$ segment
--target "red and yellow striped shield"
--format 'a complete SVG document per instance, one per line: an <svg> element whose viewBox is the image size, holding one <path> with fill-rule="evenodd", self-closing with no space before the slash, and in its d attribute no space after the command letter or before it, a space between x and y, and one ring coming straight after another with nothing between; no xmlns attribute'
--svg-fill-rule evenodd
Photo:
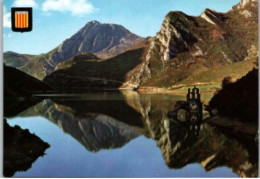
<svg viewBox="0 0 260 179"><path fill-rule="evenodd" d="M15 27L18 28L28 28L29 24L28 11L16 11L15 14Z"/></svg>
<svg viewBox="0 0 260 179"><path fill-rule="evenodd" d="M12 30L16 32L27 32L32 30L32 8L18 7L20 8L12 8L12 15L11 13L12 19Z"/></svg>

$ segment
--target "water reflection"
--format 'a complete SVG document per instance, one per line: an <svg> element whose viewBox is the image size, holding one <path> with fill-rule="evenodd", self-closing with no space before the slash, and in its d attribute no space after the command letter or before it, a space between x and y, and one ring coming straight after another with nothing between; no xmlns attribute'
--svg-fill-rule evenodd
<svg viewBox="0 0 260 179"><path fill-rule="evenodd" d="M176 96L168 94L160 95L139 94L133 91L125 91L120 93L96 93L78 96L66 96L52 97L43 101L35 106L19 114L20 117L42 116L56 124L65 132L69 134L83 145L88 151L95 152L104 149L109 149L120 148L138 136L143 135L156 141L157 145L161 150L165 162L171 169L180 169L192 163L198 163L207 171L211 171L216 168L223 166L229 167L236 173L241 176L246 176L250 177L258 175L258 171L257 160L252 160L252 158L258 158L258 154L247 149L244 143L237 139L227 135L220 130L203 123L201 124L183 124L173 120L168 119L167 114L174 106L177 101L185 99L185 96ZM253 148L257 149L256 144Z"/></svg>
<svg viewBox="0 0 260 179"><path fill-rule="evenodd" d="M47 99L40 103L34 107L20 114L20 116L35 116L40 115L48 119L56 124L65 132L69 134L85 146L86 149L93 152L96 152L102 149L106 149L117 148L122 146L132 139L140 135L137 124L142 124L141 122L129 121L132 126L120 121L110 116L106 115L107 109L102 113L96 113L103 108L94 109L99 107L95 104L102 104L106 101L100 101L98 102L90 100L73 100L69 99L65 100L59 100L55 99L56 103L49 99ZM115 109L119 106L113 105L109 105ZM134 116L138 114L132 110ZM122 113L122 117L127 114ZM86 107L86 111L82 110ZM132 113L128 113L130 116ZM92 104L93 101L95 105ZM125 120L123 117L123 122Z"/></svg>
<svg viewBox="0 0 260 179"><path fill-rule="evenodd" d="M206 124L201 125L192 123L188 125L183 125L183 124L173 120L164 120L164 130L162 130L161 138L156 141L161 150L166 163L170 168L178 169L192 163L199 163L207 171L211 171L216 168L222 166L226 166L233 169L231 170L236 173L242 177L254 177L258 176L258 164L257 157L256 153L250 153L246 148L243 143L228 136L223 133L218 129L211 127ZM252 160L252 156L254 156L256 160ZM254 148L257 148L256 144Z"/></svg>

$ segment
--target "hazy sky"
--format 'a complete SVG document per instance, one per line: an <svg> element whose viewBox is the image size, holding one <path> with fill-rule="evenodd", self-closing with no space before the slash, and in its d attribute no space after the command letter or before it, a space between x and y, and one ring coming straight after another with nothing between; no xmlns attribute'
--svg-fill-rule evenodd
<svg viewBox="0 0 260 179"><path fill-rule="evenodd" d="M46 53L57 46L63 41L71 36L75 33L88 22L92 20L96 20L105 23L110 23L121 24L132 32L142 37L153 36L159 31L161 24L166 14L170 11L182 11L189 15L200 15L205 8L210 8L221 12L225 12L231 9L235 4L239 3L239 0L155 0L4 0L4 51L14 51L19 53L34 54ZM13 6L28 7L33 7L33 31L22 33L12 32L10 28L10 11Z"/></svg>

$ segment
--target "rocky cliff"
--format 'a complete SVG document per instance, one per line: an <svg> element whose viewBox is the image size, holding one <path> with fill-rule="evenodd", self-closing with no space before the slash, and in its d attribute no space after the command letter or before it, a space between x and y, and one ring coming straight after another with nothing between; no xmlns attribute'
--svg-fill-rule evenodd
<svg viewBox="0 0 260 179"><path fill-rule="evenodd" d="M259 1L257 0L241 0L241 1L237 7L239 9L245 8L245 7L249 5L250 6L254 6L258 5L256 3Z"/></svg>
<svg viewBox="0 0 260 179"><path fill-rule="evenodd" d="M257 62L258 52L258 0L243 0L231 10L226 13L220 13L210 9L206 9L200 16L196 17L187 15L181 12L169 12L166 16L162 24L161 29L157 34L151 44L146 57L146 61L142 71L143 75L141 86L170 86L184 82L187 79L186 83L195 83L201 81L214 82L214 80L218 82L222 78L203 80L204 76L202 74L200 79L192 80L192 76L199 75L202 73L208 72L209 75L215 70L217 75L222 76L220 70L219 66L226 66L230 65L231 70L232 64L238 62L253 59ZM243 63L239 69L240 75L234 73L233 77L242 76L250 70Z"/></svg>

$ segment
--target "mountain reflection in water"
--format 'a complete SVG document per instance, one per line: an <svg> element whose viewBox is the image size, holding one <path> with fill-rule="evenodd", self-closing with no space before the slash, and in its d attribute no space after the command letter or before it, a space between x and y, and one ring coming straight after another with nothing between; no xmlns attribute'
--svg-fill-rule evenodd
<svg viewBox="0 0 260 179"><path fill-rule="evenodd" d="M70 135L82 144L88 151L95 152L105 149L113 149L122 147L132 140L141 135L143 135L156 141L157 145L160 149L165 162L170 169L180 169L192 163L198 163L207 171L211 171L216 168L224 166L233 169L231 170L243 178L244 176L251 177L258 176L258 149L257 144L253 143L250 148L245 143L227 135L217 128L208 125L203 123L199 126L184 125L172 120L168 119L167 114L174 106L176 101L185 99L185 96L176 96L168 94L155 94L151 95L145 94L139 94L133 91L125 91L120 93L114 92L95 93L77 96L53 96L47 99L19 114L20 117L42 116L56 124L66 133Z"/></svg>

